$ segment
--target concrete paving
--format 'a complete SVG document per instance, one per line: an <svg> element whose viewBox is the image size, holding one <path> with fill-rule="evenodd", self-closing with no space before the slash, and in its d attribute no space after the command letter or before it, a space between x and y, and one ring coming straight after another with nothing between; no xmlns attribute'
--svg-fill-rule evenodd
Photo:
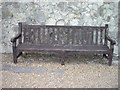
<svg viewBox="0 0 120 90"><path fill-rule="evenodd" d="M102 57L100 56L91 56L85 55L87 56L81 55L74 55L66 57L66 64L63 66L60 64L58 55L50 54L29 54L25 57L20 57L17 64L14 64L12 60L12 54L2 54L2 59L1 57L2 64L2 68L1 66L0 71L2 74L2 87L5 88L117 88L118 86L118 59L116 58L113 59L113 63L112 66L108 66L108 60L106 59L102 59Z"/></svg>

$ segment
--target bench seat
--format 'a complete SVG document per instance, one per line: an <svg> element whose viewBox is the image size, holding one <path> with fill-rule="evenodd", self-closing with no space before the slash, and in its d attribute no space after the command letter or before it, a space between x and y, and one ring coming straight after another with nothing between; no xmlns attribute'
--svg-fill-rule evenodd
<svg viewBox="0 0 120 90"><path fill-rule="evenodd" d="M101 52L99 51L103 52L107 52L106 53L110 50L109 49L107 46L99 45L100 46L96 45L86 45L88 46L80 45L59 45L55 44L57 45L53 44L55 45L41 44L37 45L22 43L23 44L19 44L17 47L17 50L24 51L61 51L59 52L64 51L73 51L71 52L75 51L78 52L76 51L82 52L86 51L84 52L88 51L86 52L92 52L90 51L95 52Z"/></svg>

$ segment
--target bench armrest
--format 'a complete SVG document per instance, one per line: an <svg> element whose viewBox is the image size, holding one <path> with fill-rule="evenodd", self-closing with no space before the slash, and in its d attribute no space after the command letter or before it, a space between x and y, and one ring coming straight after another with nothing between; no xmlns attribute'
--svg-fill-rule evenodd
<svg viewBox="0 0 120 90"><path fill-rule="evenodd" d="M11 38L11 42L16 42L16 41L20 36L21 38L21 33L18 33L15 37Z"/></svg>
<svg viewBox="0 0 120 90"><path fill-rule="evenodd" d="M112 39L108 36L106 37L109 42L110 40L111 45L117 44L116 43L116 41Z"/></svg>

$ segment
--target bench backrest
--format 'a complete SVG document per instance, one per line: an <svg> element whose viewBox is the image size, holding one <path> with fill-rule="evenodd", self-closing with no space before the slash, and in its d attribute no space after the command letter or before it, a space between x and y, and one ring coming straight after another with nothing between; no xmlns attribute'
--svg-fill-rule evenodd
<svg viewBox="0 0 120 90"><path fill-rule="evenodd" d="M33 44L46 44L50 45L48 44L64 45L72 44L77 45L75 44L80 45L105 45L107 44L106 39L108 25L106 23L106 25L102 27L86 26L59 26L43 25L25 25L21 23L19 23L19 29L21 30L22 36L22 42Z"/></svg>

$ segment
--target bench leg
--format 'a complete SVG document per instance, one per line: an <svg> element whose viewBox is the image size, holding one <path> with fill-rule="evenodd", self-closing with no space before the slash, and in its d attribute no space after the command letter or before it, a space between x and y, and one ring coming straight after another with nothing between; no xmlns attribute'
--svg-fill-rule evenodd
<svg viewBox="0 0 120 90"><path fill-rule="evenodd" d="M17 53L16 48L13 47L13 61L16 65L17 61Z"/></svg>
<svg viewBox="0 0 120 90"><path fill-rule="evenodd" d="M61 60L61 65L65 65L65 62L64 61L66 60L62 59Z"/></svg>
<svg viewBox="0 0 120 90"><path fill-rule="evenodd" d="M60 59L61 65L65 65L65 53L61 53L61 55Z"/></svg>
<svg viewBox="0 0 120 90"><path fill-rule="evenodd" d="M109 61L108 63L110 67L112 64L113 52L113 50L111 50L111 53L108 54L109 59L108 57Z"/></svg>
<svg viewBox="0 0 120 90"><path fill-rule="evenodd" d="M109 58L109 62L108 63L110 67L112 64L112 55L110 55Z"/></svg>

